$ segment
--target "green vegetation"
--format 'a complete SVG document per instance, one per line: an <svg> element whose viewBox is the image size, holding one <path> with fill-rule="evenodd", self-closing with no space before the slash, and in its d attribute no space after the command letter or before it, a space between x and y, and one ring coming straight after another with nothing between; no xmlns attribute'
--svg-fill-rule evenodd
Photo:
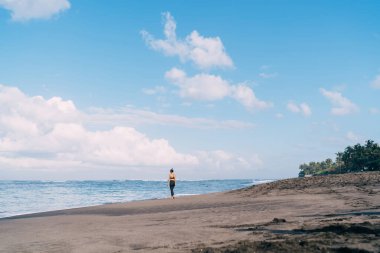
<svg viewBox="0 0 380 253"><path fill-rule="evenodd" d="M301 164L299 167L300 171L299 173L299 177L302 177L310 175L317 175L336 174L353 172L368 171L380 171L380 146L372 140L367 140L364 146L357 144L353 146L349 146L342 152L338 152L335 161L329 158L324 161L320 162L311 162L307 164Z"/></svg>

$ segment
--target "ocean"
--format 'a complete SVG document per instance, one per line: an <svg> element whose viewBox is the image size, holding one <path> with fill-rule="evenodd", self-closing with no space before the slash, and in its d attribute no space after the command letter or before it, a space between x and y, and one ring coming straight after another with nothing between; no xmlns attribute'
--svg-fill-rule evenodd
<svg viewBox="0 0 380 253"><path fill-rule="evenodd" d="M170 197L170 192L165 181L118 180L92 181L65 181L61 182L53 181L0 181L0 218L8 217L17 215L56 210L113 203L117 203L151 199L160 199ZM272 180L254 180L244 179L242 180L212 180L190 181L177 181L175 192L176 196L181 196L202 194L216 192L221 192L245 187L266 182L274 181Z"/></svg>

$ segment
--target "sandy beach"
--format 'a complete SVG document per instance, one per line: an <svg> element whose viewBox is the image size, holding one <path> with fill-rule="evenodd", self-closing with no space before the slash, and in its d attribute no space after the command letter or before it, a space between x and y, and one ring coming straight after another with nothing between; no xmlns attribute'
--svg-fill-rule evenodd
<svg viewBox="0 0 380 253"><path fill-rule="evenodd" d="M168 199L131 202L48 212L0 219L0 252L82 252L114 253L119 252L380 252L380 172L288 179L228 192Z"/></svg>

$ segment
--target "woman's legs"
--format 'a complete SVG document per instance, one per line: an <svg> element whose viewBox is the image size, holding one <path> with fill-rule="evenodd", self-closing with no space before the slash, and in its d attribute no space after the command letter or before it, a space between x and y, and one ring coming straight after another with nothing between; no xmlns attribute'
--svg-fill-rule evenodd
<svg viewBox="0 0 380 253"><path fill-rule="evenodd" d="M174 182L170 182L170 189L172 198L174 198L174 191L175 183Z"/></svg>

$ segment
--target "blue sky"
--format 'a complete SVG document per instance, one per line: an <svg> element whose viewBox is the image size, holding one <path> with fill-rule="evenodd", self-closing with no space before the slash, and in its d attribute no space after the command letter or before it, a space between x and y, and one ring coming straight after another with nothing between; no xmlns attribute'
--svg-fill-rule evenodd
<svg viewBox="0 0 380 253"><path fill-rule="evenodd" d="M167 171L173 166L181 179L238 178L280 178L296 176L301 163L335 157L335 153L350 145L370 139L380 142L380 28L380 1L150 1L32 0L0 1L0 179L158 179L166 178Z"/></svg>

